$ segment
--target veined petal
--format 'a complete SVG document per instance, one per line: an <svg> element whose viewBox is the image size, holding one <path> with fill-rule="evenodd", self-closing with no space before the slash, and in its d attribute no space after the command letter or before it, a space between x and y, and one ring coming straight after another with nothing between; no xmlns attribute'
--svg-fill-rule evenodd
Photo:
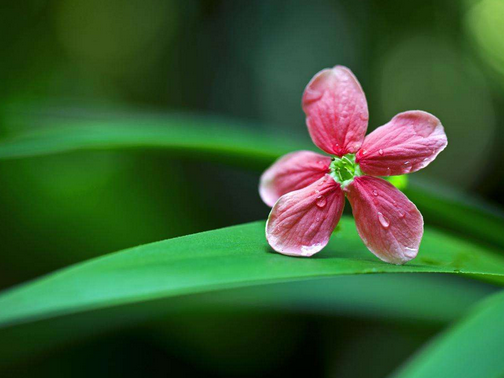
<svg viewBox="0 0 504 378"><path fill-rule="evenodd" d="M397 115L389 122L375 130L366 137L361 149L356 156L356 160L359 164L362 171L370 175L381 176L399 175L417 171L428 165L447 145L447 138L442 125L438 118L426 112L420 111L408 111Z"/></svg>
<svg viewBox="0 0 504 378"><path fill-rule="evenodd" d="M283 156L264 172L261 177L259 189L260 195L263 201L269 206L273 206L278 199L283 195L292 191L304 188L321 178L328 172L331 158L326 156L309 151L298 151Z"/></svg>
<svg viewBox="0 0 504 378"><path fill-rule="evenodd" d="M300 256L310 256L318 252L326 246L333 231L341 217L344 206L344 195L339 184L334 181L328 174L307 187L284 195L276 202L270 213L266 226L266 237L271 247L276 251L285 255Z"/></svg>
<svg viewBox="0 0 504 378"><path fill-rule="evenodd" d="M423 233L423 217L414 204L401 192L385 180L369 176L359 176L344 189L351 204L358 232L368 249L379 258L384 261L395 264L403 264L416 257Z"/></svg>
<svg viewBox="0 0 504 378"><path fill-rule="evenodd" d="M347 67L337 66L331 69L325 69L316 74L306 87L302 100L302 106L306 116L306 121L311 138L316 145L327 153L339 156L349 153L356 153L361 146L367 129L368 121L368 109L365 95L357 79Z"/></svg>

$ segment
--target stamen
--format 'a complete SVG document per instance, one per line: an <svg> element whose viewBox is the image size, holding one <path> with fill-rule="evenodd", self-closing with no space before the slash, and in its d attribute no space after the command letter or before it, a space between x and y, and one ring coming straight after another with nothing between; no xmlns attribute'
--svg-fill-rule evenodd
<svg viewBox="0 0 504 378"><path fill-rule="evenodd" d="M355 177L362 175L359 165L355 161L355 154L348 154L341 157L336 157L332 158L332 162L330 166L330 174L336 182L340 183L341 186L344 187L351 183Z"/></svg>

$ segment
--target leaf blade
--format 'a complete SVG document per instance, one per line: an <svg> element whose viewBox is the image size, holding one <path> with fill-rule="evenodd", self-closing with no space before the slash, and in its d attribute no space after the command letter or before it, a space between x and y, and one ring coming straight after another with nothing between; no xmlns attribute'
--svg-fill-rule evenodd
<svg viewBox="0 0 504 378"><path fill-rule="evenodd" d="M248 158L255 166L262 168L280 156L293 150L300 149L305 145L287 140L280 135L254 131L258 127L250 128L244 127L236 123L232 127L230 122L216 119L204 120L197 117L175 116L156 117L150 116L132 116L101 120L43 118L37 121L30 119L22 122L42 124L40 128L20 133L4 139L0 144L0 160L6 160L65 153L77 151L126 149L162 149L175 152L176 154L190 157L192 153L205 154L215 159L223 157L228 161L237 158Z"/></svg>
<svg viewBox="0 0 504 378"><path fill-rule="evenodd" d="M401 267L381 262L368 252L357 235L353 221L343 217L341 230L334 236L328 248L316 258L308 259L292 258L270 252L264 237L264 222L258 222L201 233L146 245L115 253L70 267L16 289L7 292L0 296L0 327L66 314L129 303L237 287L339 275L401 272L452 273L481 276L487 279L501 280L504 275L504 259L478 246L463 242L427 229L419 258L411 263Z"/></svg>

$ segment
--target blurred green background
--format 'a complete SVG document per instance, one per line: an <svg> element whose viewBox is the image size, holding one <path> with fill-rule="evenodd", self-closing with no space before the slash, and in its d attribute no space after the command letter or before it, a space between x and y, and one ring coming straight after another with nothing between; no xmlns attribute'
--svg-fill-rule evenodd
<svg viewBox="0 0 504 378"><path fill-rule="evenodd" d="M349 66L361 82L370 106L370 131L404 110L421 109L435 114L445 126L450 145L428 169L414 175L417 179L456 189L499 206L503 204L504 56L504 2L500 0L410 0L222 1L162 0L46 0L3 1L0 7L0 132L3 137L48 126L47 122L27 122L23 119L95 120L181 113L239 123L265 134L273 132L310 145L300 105L302 90L316 71L338 64ZM83 152L0 162L0 288L7 288L65 266L126 247L265 218L269 211L257 195L259 172L241 170L205 161L205 156L174 160L161 151ZM347 377L385 377L440 328L443 322L428 323L380 321L349 313L324 315L303 311L278 311L265 306L252 310L227 305L204 311L200 309L91 337L11 368L12 376L255 376L295 375ZM490 292L494 288L470 281L471 290ZM378 278L361 277L362 284L380 285ZM457 284L457 277L431 278Z"/></svg>

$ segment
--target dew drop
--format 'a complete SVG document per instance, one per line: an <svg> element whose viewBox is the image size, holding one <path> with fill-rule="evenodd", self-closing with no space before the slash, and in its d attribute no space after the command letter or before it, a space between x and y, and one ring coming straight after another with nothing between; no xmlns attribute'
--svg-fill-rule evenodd
<svg viewBox="0 0 504 378"><path fill-rule="evenodd" d="M366 150L362 149L361 148L360 153L362 155L364 155L368 152Z"/></svg>
<svg viewBox="0 0 504 378"><path fill-rule="evenodd" d="M320 220L320 218L316 218L316 222L319 222Z"/></svg>
<svg viewBox="0 0 504 378"><path fill-rule="evenodd" d="M319 195L316 200L316 206L320 208L321 208L325 207L326 203L326 200L324 196L320 195Z"/></svg>
<svg viewBox="0 0 504 378"><path fill-rule="evenodd" d="M383 155L383 150L381 149L379 149L379 155Z"/></svg>
<svg viewBox="0 0 504 378"><path fill-rule="evenodd" d="M428 158L424 158L423 160L424 162L430 160Z"/></svg>
<svg viewBox="0 0 504 378"><path fill-rule="evenodd" d="M417 249L408 247L405 247L404 250L404 254L409 257L414 257L416 255L417 251Z"/></svg>
<svg viewBox="0 0 504 378"><path fill-rule="evenodd" d="M405 163L404 161L405 171L403 172L407 173L411 172L411 171L413 167L411 166L409 161L406 161Z"/></svg>
<svg viewBox="0 0 504 378"><path fill-rule="evenodd" d="M400 219L401 217L401 219L405 217L405 213L403 211L399 210L398 212L399 216Z"/></svg>
<svg viewBox="0 0 504 378"><path fill-rule="evenodd" d="M378 219L380 223L384 228L388 228L390 225L390 223L386 217L380 212L378 212Z"/></svg>
<svg viewBox="0 0 504 378"><path fill-rule="evenodd" d="M320 243L315 244L310 246L306 246L306 245L301 246L301 255L304 256L310 256L319 251L320 251L321 247L322 247Z"/></svg>
<svg viewBox="0 0 504 378"><path fill-rule="evenodd" d="M378 194L377 190L373 190L373 192L372 192L374 196L378 196Z"/></svg>

